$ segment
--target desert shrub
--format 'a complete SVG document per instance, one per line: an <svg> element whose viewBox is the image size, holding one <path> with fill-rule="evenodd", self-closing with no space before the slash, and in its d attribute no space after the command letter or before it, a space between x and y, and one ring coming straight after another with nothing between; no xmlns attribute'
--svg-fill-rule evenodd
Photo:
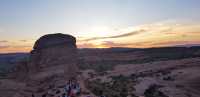
<svg viewBox="0 0 200 97"><path fill-rule="evenodd" d="M105 95L107 97L128 97L126 96L131 95L131 97L137 97L131 92L134 91L134 87L133 87L135 83L136 82L132 80L131 77L127 77L120 75L121 76L116 76L112 77L112 81L110 82L101 82L100 80L96 80L88 82L87 86L95 95L99 96L101 95Z"/></svg>
<svg viewBox="0 0 200 97"><path fill-rule="evenodd" d="M151 85L150 85L148 89L146 89L144 93L145 97L170 97L164 94L164 93L159 90L160 86L155 84Z"/></svg>
<svg viewBox="0 0 200 97"><path fill-rule="evenodd" d="M176 88L183 88L185 86L183 85L178 84L174 86L178 87Z"/></svg>
<svg viewBox="0 0 200 97"><path fill-rule="evenodd" d="M86 56L83 51L81 54L83 54L82 55L79 61L80 63L80 68L83 69L92 69L99 72L103 72L108 70L112 70L116 65L123 64L136 64L149 63L157 61L177 60L179 59L190 58L200 57L200 54L196 52L200 52L200 47L192 47L188 48L182 47L168 47L164 48L155 48L143 49L137 50L131 49L123 51L123 50L119 52L122 53L127 54L128 57L129 53L137 51L142 51L145 56L141 58L136 58L128 60L108 59L110 60L103 59L105 60L91 61L90 60L88 61L84 60L84 55ZM113 52L118 53L118 51L113 51L111 50L112 54ZM95 52L101 51L101 49L97 50L96 48L97 51ZM101 57L98 58L101 59ZM105 48L104 50L106 50ZM108 48L107 50L109 50Z"/></svg>
<svg viewBox="0 0 200 97"><path fill-rule="evenodd" d="M174 78L170 76L165 76L167 77L163 77L163 80L168 81L174 81L175 79Z"/></svg>

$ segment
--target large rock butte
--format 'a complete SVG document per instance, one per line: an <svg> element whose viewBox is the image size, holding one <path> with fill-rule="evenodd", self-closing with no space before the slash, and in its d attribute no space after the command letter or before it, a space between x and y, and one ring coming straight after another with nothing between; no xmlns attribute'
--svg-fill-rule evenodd
<svg viewBox="0 0 200 97"><path fill-rule="evenodd" d="M78 70L77 63L77 53L76 38L70 35L63 34L59 33L55 34L51 34L45 35L39 38L35 43L30 55L30 61L27 65L28 70L27 70L25 79L26 83L25 87L21 89L21 91L15 96L13 97L31 97L33 93L36 97L41 97L50 90L57 87L61 87L66 84L67 81L71 79L76 79Z"/></svg>
<svg viewBox="0 0 200 97"><path fill-rule="evenodd" d="M36 41L32 51L31 52L29 68L30 68L29 74L32 74L36 72L45 71L49 71L50 68L51 69L56 68L61 67L58 69L64 69L65 75L66 78L74 77L77 70L76 64L77 60L77 51L76 42L76 38L70 35L63 34L57 33L59 34L51 34L45 35L40 38ZM48 67L49 69L47 69Z"/></svg>
<svg viewBox="0 0 200 97"><path fill-rule="evenodd" d="M57 34L51 34L45 35L41 37L36 41L32 51L31 52L29 68L30 68L29 73L31 75L36 73L39 72L45 71L49 73L48 76L51 74L59 73L63 71L64 73L64 77L68 79L69 79L76 76L77 68L76 64L77 60L77 51L76 42L76 38L70 35L68 35L59 33ZM55 73L52 73L53 72Z"/></svg>

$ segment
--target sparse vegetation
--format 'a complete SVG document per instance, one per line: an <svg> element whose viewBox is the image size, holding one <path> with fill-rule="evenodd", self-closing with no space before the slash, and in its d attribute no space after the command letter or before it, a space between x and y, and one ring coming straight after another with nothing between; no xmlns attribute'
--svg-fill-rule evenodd
<svg viewBox="0 0 200 97"><path fill-rule="evenodd" d="M134 87L132 86L134 86L136 82L134 81L136 80L131 78L133 77L126 77L121 75L119 76L115 76L111 77L112 79L112 81L110 82L102 82L99 80L89 81L87 84L88 89L90 89L94 94L99 96L101 95L105 95L107 97L127 97L129 95L132 97L138 97L136 96L132 93L134 91Z"/></svg>
<svg viewBox="0 0 200 97"><path fill-rule="evenodd" d="M12 72L12 68L17 64L19 63L23 63L26 62L27 63L29 59L29 55L24 53L17 53L15 54L4 54L0 55L0 76L3 75L8 74L6 73Z"/></svg>
<svg viewBox="0 0 200 97"><path fill-rule="evenodd" d="M146 89L144 93L145 97L168 97L168 96L164 94L164 93L159 90L159 89L161 86L154 84L152 85L150 85L148 89Z"/></svg>
<svg viewBox="0 0 200 97"><path fill-rule="evenodd" d="M167 76L162 78L164 79L162 80L169 81L174 81L175 79L171 76Z"/></svg>
<svg viewBox="0 0 200 97"><path fill-rule="evenodd" d="M98 72L103 72L108 70L112 70L116 65L123 64L137 64L148 63L158 61L176 60L181 59L187 58L191 58L200 57L200 55L195 52L198 52L200 49L200 47L192 47L188 48L184 47L168 47L164 48L159 48L141 49L127 49L123 50L123 49L118 50L108 49L103 49L103 51L100 50L102 49L96 49L95 48L96 52L101 52L100 56L96 55L100 58L98 59L102 59L102 60L94 61L88 61L84 60L84 56L87 56L87 53L85 53L90 51L86 50L85 52L84 54L84 50L80 50L81 54L80 52L82 58L79 60L80 66L78 66L82 69L92 69ZM119 53L127 54L127 55L132 53L135 52L141 52L146 56L138 58L137 57L129 60L121 60L113 58L112 60L112 58L108 60L103 59L101 58L104 58L103 54L108 53L114 54L113 55L113 56L117 55ZM110 51L113 50L113 52ZM92 49L91 52L93 51Z"/></svg>

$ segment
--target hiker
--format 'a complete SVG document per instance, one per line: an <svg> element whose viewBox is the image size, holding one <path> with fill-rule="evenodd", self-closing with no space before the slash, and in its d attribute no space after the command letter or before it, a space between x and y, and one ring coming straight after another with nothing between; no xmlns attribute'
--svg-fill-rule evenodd
<svg viewBox="0 0 200 97"><path fill-rule="evenodd" d="M46 97L46 94L43 94L42 97Z"/></svg>
<svg viewBox="0 0 200 97"><path fill-rule="evenodd" d="M77 93L78 94L80 94L81 90L80 85L78 83L76 87Z"/></svg>
<svg viewBox="0 0 200 97"><path fill-rule="evenodd" d="M79 83L75 80L69 80L65 86L64 89L65 94L66 92L67 97L74 97L78 94L80 94L81 89Z"/></svg>
<svg viewBox="0 0 200 97"><path fill-rule="evenodd" d="M67 96L70 97L72 96L70 96L71 94L71 87L69 87L69 89L67 91Z"/></svg>
<svg viewBox="0 0 200 97"><path fill-rule="evenodd" d="M32 92L32 97L35 97L33 93Z"/></svg>
<svg viewBox="0 0 200 97"><path fill-rule="evenodd" d="M75 94L71 91L73 90L69 91L67 96L70 97L75 97Z"/></svg>
<svg viewBox="0 0 200 97"><path fill-rule="evenodd" d="M65 91L63 92L67 93L72 86L72 81L70 79L65 86L64 89Z"/></svg>
<svg viewBox="0 0 200 97"><path fill-rule="evenodd" d="M75 89L76 87L75 83L72 83L71 86L72 89Z"/></svg>
<svg viewBox="0 0 200 97"><path fill-rule="evenodd" d="M70 87L68 83L66 86L65 84L64 91L66 93L67 93Z"/></svg>
<svg viewBox="0 0 200 97"><path fill-rule="evenodd" d="M62 97L70 97L68 96L64 93L63 92Z"/></svg>

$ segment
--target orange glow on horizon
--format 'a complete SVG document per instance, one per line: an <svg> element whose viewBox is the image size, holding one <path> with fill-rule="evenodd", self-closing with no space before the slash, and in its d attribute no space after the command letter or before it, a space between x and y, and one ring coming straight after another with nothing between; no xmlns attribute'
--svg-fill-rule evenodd
<svg viewBox="0 0 200 97"><path fill-rule="evenodd" d="M179 24L179 25L170 24L166 24L162 23L164 24L147 24L139 26L134 27L130 27L126 29L118 30L124 32L117 32L119 33L112 32L111 28L105 27L94 27L93 31L96 31L92 33L85 33L86 36L78 36L81 38L77 38L77 47L80 48L102 48L119 47L140 48L162 47L170 46L183 45L191 45L195 44L199 45L200 43L200 24L191 24L183 25ZM5 53L26 52L30 52L34 43L35 40L25 40L19 41L15 40L11 41L12 40L8 41L1 41L0 44L0 53ZM99 32L104 31L104 34ZM109 33L105 32L107 31L111 31Z"/></svg>

